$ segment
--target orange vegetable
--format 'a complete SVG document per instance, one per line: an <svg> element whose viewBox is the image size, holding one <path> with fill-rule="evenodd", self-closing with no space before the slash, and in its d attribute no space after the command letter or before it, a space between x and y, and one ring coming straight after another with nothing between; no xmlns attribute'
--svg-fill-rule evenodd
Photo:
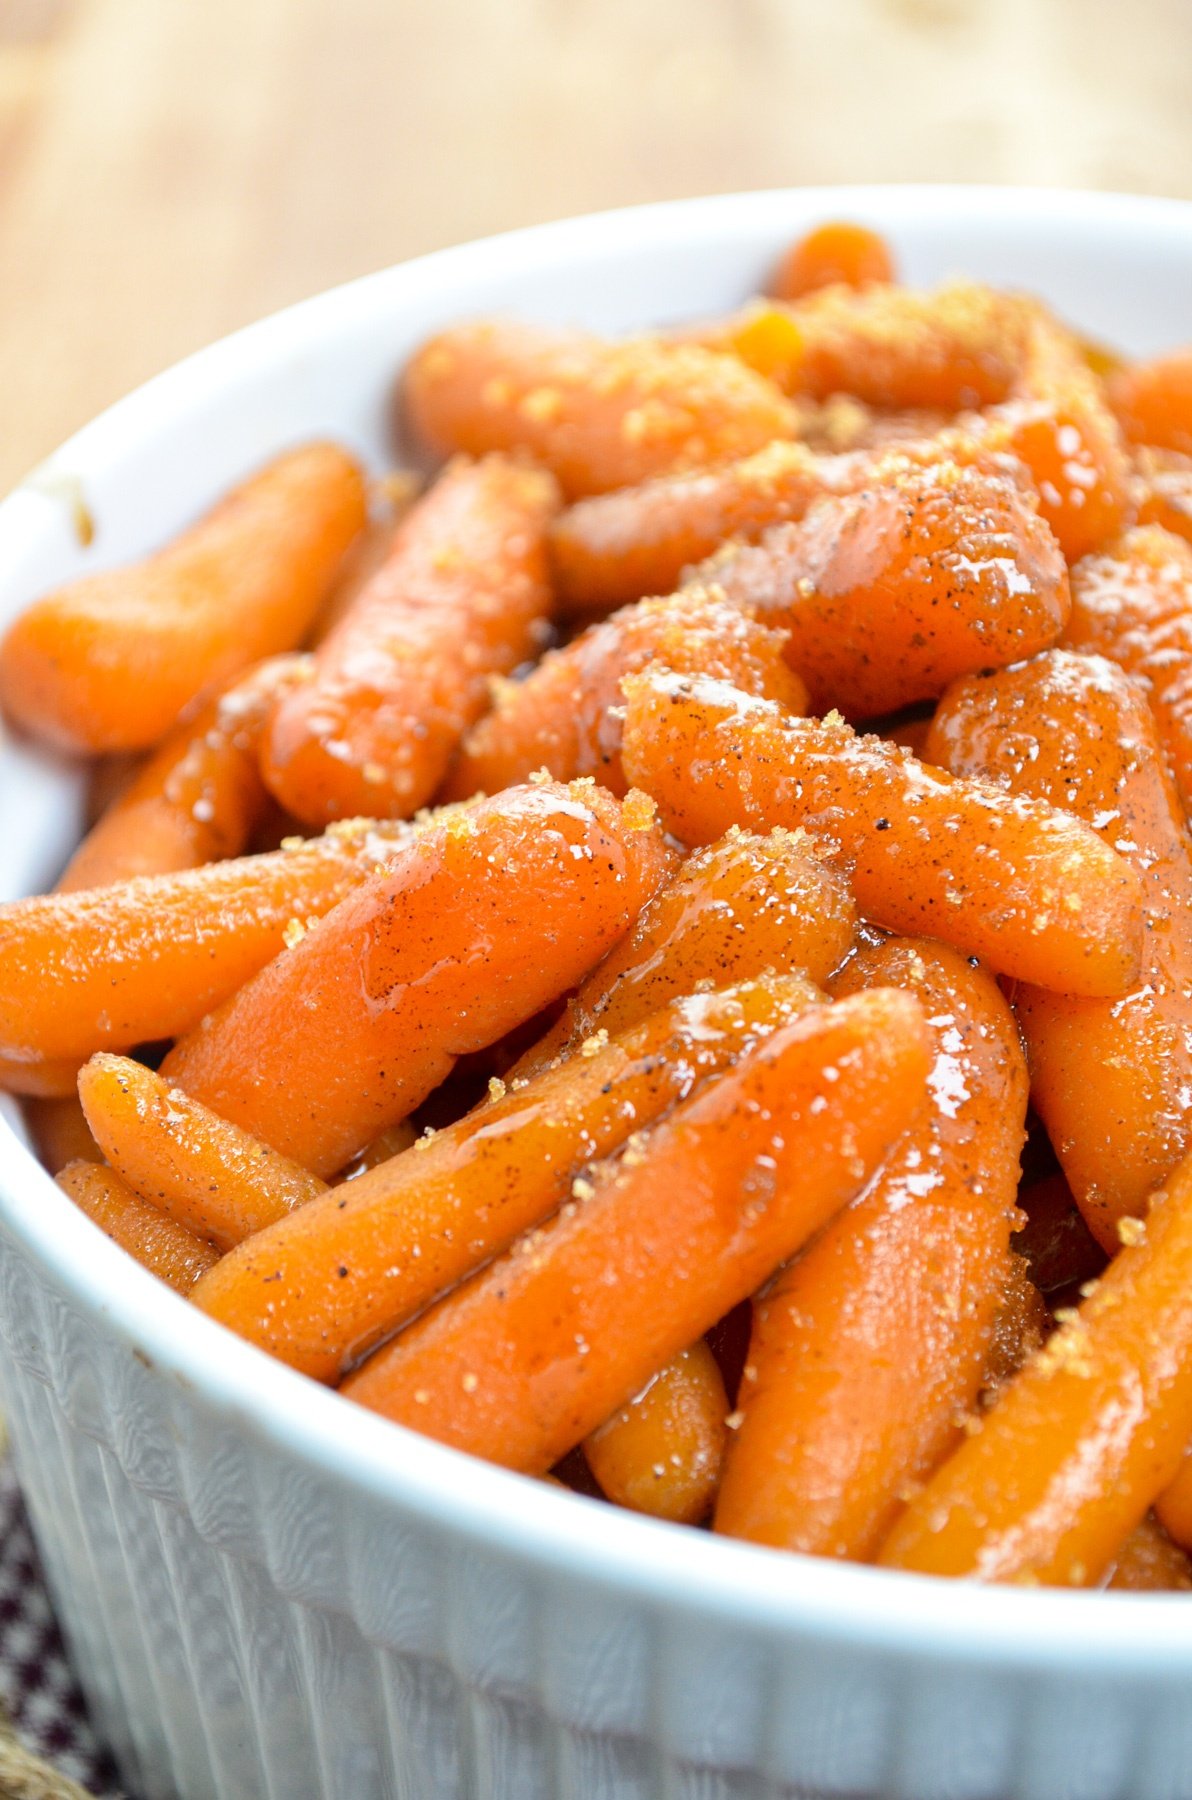
<svg viewBox="0 0 1192 1800"><path fill-rule="evenodd" d="M1156 525L1137 527L1080 560L1072 572L1073 608L1064 641L1076 650L1100 652L1147 681L1161 740L1186 812L1192 810L1192 545Z"/></svg>
<svg viewBox="0 0 1192 1800"><path fill-rule="evenodd" d="M488 1046L579 981L630 925L651 886L661 848L650 805L632 795L621 807L592 784L566 788L550 783L519 788L429 823L313 930L242 988L210 1021L177 1044L163 1066L164 1077L305 1167L328 1177L381 1131L407 1116L449 1073L459 1055Z"/></svg>
<svg viewBox="0 0 1192 1800"><path fill-rule="evenodd" d="M193 698L223 683L251 663L301 643L347 549L366 522L365 489L361 471L345 452L332 444L311 444L280 457L223 499L211 512L158 553L125 568L81 578L43 597L18 618L0 647L0 700L12 718L25 728L65 748L94 752L142 748L159 742Z"/></svg>
<svg viewBox="0 0 1192 1800"><path fill-rule="evenodd" d="M609 1152L806 1005L816 992L802 977L788 977L677 1001L627 1032L547 1070L531 1082L518 1081L469 1115L257 1236L226 1257L195 1295L196 1303L224 1324L315 1379L331 1381L441 1293L559 1207L586 1159Z"/></svg>
<svg viewBox="0 0 1192 1800"><path fill-rule="evenodd" d="M906 1486L931 1471L952 1444L958 1419L973 1407L983 1382L1011 1260L1009 1250L1027 1099L1027 1069L1014 1019L993 978L954 951L928 940L893 940L853 957L833 984L838 995L891 985L919 997L932 1036L933 1064L925 1098L862 1199L831 1222L756 1303L750 1349L737 1404L744 1416L730 1446L716 1514L717 1531L807 1553L868 1560L890 1528Z"/></svg>
<svg viewBox="0 0 1192 1800"><path fill-rule="evenodd" d="M1145 902L1144 956L1139 978L1126 995L1110 1001L1037 988L1018 990L1014 1003L1027 1040L1035 1105L1090 1230L1110 1253L1118 1247L1118 1221L1139 1211L1150 1192L1192 1145L1187 1097L1192 1079L1192 873L1186 828L1160 749L1143 687L1105 659L1054 650L1021 667L958 684L937 710L927 753L963 775L986 774L1017 795L1064 805L1096 829L1137 872Z"/></svg>
<svg viewBox="0 0 1192 1800"><path fill-rule="evenodd" d="M180 724L126 784L79 846L56 885L56 892L68 892L108 885L140 875L166 873L240 855L267 806L258 757L262 726L277 698L309 674L309 662L300 656L271 659L236 680L185 724Z"/></svg>
<svg viewBox="0 0 1192 1800"><path fill-rule="evenodd" d="M1111 1590L1144 1592L1192 1591L1192 1562L1187 1555L1170 1537L1153 1515L1147 1514L1122 1545L1106 1585Z"/></svg>
<svg viewBox="0 0 1192 1800"><path fill-rule="evenodd" d="M1028 496L1013 482L948 462L894 474L881 486L817 502L801 522L771 527L756 546L728 549L695 571L695 579L718 584L730 598L788 632L786 659L807 681L815 711L834 705L850 717L873 717L940 694L955 676L1019 660L1055 642L1069 616L1068 575L1059 547Z"/></svg>
<svg viewBox="0 0 1192 1800"><path fill-rule="evenodd" d="M558 499L548 476L496 457L450 468L404 519L387 558L316 653L313 679L282 699L267 731L263 770L271 791L293 815L314 825L357 814L408 817L437 789L465 730L486 708L490 677L508 673L535 652L550 606L544 531Z"/></svg>
<svg viewBox="0 0 1192 1800"><path fill-rule="evenodd" d="M857 921L851 896L843 877L816 859L794 833L778 829L764 836L732 827L724 838L691 855L643 908L632 929L583 982L554 1027L522 1056L512 1071L515 1077L538 1071L556 1055L577 1048L598 1031L622 1032L679 996L760 976L765 970L800 970L817 984L823 984L849 951Z"/></svg>
<svg viewBox="0 0 1192 1800"><path fill-rule="evenodd" d="M729 540L754 541L771 525L802 519L812 505L826 496L855 494L882 485L898 475L946 461L1021 480L1026 473L1013 457L987 449L972 432L949 430L931 438L834 455L820 454L801 442L776 441L749 456L701 470L661 476L640 485L586 499L567 509L551 526L551 552L560 608L575 615L603 612L644 595L668 592L678 584L685 568L704 559Z"/></svg>
<svg viewBox="0 0 1192 1800"><path fill-rule="evenodd" d="M94 1140L76 1094L53 1098L29 1098L24 1103L24 1115L39 1158L51 1174L56 1174L71 1162L80 1161L103 1162L103 1153Z"/></svg>
<svg viewBox="0 0 1192 1800"><path fill-rule="evenodd" d="M598 1165L572 1205L448 1296L349 1377L340 1391L367 1407L445 1442L524 1472L544 1471L640 1390L648 1379L760 1283L864 1184L921 1096L929 1056L920 1007L906 994L874 993L810 1012L779 1030L658 1124L633 1156Z"/></svg>
<svg viewBox="0 0 1192 1800"><path fill-rule="evenodd" d="M286 937L327 911L408 839L410 828L356 821L335 828L326 836L267 856L249 857L166 875L141 877L113 887L16 901L0 907L0 1072L6 1084L22 1092L60 1091L59 1081L72 1090L79 1063L100 1048L125 1048L189 1030L282 950Z"/></svg>
<svg viewBox="0 0 1192 1800"><path fill-rule="evenodd" d="M888 1566L996 1580L1082 1587L1097 1584L1151 1504L1174 1477L1192 1430L1192 1159L1187 1159L1153 1199L1146 1224L1120 1252L1078 1310L1067 1313L1053 1337L1006 1388L983 1422L908 1505L883 1548L879 1560Z"/></svg>
<svg viewBox="0 0 1192 1800"><path fill-rule="evenodd" d="M223 1252L326 1191L326 1183L203 1106L138 1062L101 1052L80 1071L79 1093L88 1123L110 1164L131 1189Z"/></svg>
<svg viewBox="0 0 1192 1800"><path fill-rule="evenodd" d="M1134 454L1134 478L1131 488L1133 502L1140 523L1157 524L1187 540L1192 541L1192 457L1141 446Z"/></svg>
<svg viewBox="0 0 1192 1800"><path fill-rule="evenodd" d="M842 284L855 290L877 283L891 283L897 278L892 253L882 236L863 225L844 221L831 221L812 229L793 245L781 259L769 286L772 294L781 300L796 300L817 289Z"/></svg>
<svg viewBox="0 0 1192 1800"><path fill-rule="evenodd" d="M1125 435L1132 442L1192 454L1192 347L1183 347L1150 360L1125 366L1112 375L1107 384L1109 401Z"/></svg>
<svg viewBox="0 0 1192 1800"><path fill-rule="evenodd" d="M1161 1524L1174 1541L1186 1549L1192 1548L1192 1448L1186 1450L1174 1477L1155 1501L1155 1512Z"/></svg>
<svg viewBox="0 0 1192 1800"><path fill-rule="evenodd" d="M604 1495L621 1506L678 1523L699 1524L710 1512L718 1489L727 1435L726 1419L729 1409L723 1381L713 1353L702 1338L672 1360L608 1420L585 1439L583 1447L587 1462Z"/></svg>
<svg viewBox="0 0 1192 1800"><path fill-rule="evenodd" d="M446 799L463 799L477 791L495 792L542 767L559 780L591 774L614 793L623 794L627 787L620 764L621 678L659 659L677 672L704 674L729 681L746 692L759 693L796 712L807 709L807 689L782 659L784 636L711 591L696 589L678 596L644 601L615 613L564 648L548 653L523 682L502 684L492 709L472 728L444 791Z"/></svg>
<svg viewBox="0 0 1192 1800"><path fill-rule="evenodd" d="M667 826L687 843L708 842L736 822L758 829L780 825L816 831L848 865L858 907L875 921L903 934L936 936L964 951L985 957L996 970L1074 993L1121 994L1137 980L1142 930L1139 876L1088 827L1041 802L1012 798L990 784L954 779L879 738L857 736L837 716L820 721L791 718L772 705L713 682L676 678L656 668L625 680L627 711L622 755L628 777L654 795Z"/></svg>
<svg viewBox="0 0 1192 1800"><path fill-rule="evenodd" d="M437 453L526 449L555 474L569 499L640 481L665 471L701 466L758 449L774 438L794 436L796 419L789 403L763 379L731 357L650 337L613 343L590 334L497 320L450 327L419 350L406 368L403 392L409 425Z"/></svg>
<svg viewBox="0 0 1192 1800"><path fill-rule="evenodd" d="M406 1120L388 1128L374 1138L340 1172L338 1180L353 1180L412 1146L419 1134L411 1121Z"/></svg>
<svg viewBox="0 0 1192 1800"><path fill-rule="evenodd" d="M218 1251L157 1208L139 1197L111 1170L94 1162L71 1162L57 1177L58 1185L101 1230L151 1272L180 1293L187 1294L201 1276L218 1261Z"/></svg>
<svg viewBox="0 0 1192 1800"><path fill-rule="evenodd" d="M54 1059L39 1059L28 1056L0 1054L0 1091L11 1091L30 1098L54 1100L74 1097L81 1057L77 1056ZM3 913L0 911L0 942L3 937Z"/></svg>

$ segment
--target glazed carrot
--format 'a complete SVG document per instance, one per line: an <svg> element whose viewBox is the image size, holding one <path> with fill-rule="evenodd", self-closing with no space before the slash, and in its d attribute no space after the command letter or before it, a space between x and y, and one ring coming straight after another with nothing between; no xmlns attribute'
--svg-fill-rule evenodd
<svg viewBox="0 0 1192 1800"><path fill-rule="evenodd" d="M257 758L262 727L278 697L310 673L308 659L295 656L272 659L236 680L185 724L179 726L125 786L83 841L55 886L57 892L71 892L147 875L182 870L241 854L267 805Z"/></svg>
<svg viewBox="0 0 1192 1800"><path fill-rule="evenodd" d="M332 444L311 444L280 457L223 499L210 513L159 552L132 566L78 579L39 600L17 619L0 647L0 700L12 718L25 728L65 748L94 752L142 748L156 743L171 729L188 703L255 661L300 644L349 546L365 523L365 490L361 471L345 452Z"/></svg>
<svg viewBox="0 0 1192 1800"><path fill-rule="evenodd" d="M1135 868L1143 889L1145 930L1141 977L1125 997L1110 1001L1034 987L1017 991L1014 1002L1029 1046L1033 1100L1086 1222L1104 1249L1116 1250L1118 1221L1143 1207L1147 1195L1192 1145L1192 1118L1186 1101L1192 1079L1192 872L1187 833L1142 685L1102 658L1054 650L1018 668L957 684L937 711L927 753L964 776L983 772L1018 796L1060 804L1088 823Z"/></svg>
<svg viewBox="0 0 1192 1800"><path fill-rule="evenodd" d="M1100 652L1147 682L1160 736L1186 812L1192 811L1192 545L1157 525L1136 527L1080 560L1072 572L1073 609L1063 641L1073 649Z"/></svg>
<svg viewBox="0 0 1192 1800"><path fill-rule="evenodd" d="M589 1466L605 1497L626 1508L679 1523L698 1524L709 1515L718 1489L728 1431L725 1422L730 1411L720 1369L702 1337L672 1360L608 1420L585 1438L583 1448Z"/></svg>
<svg viewBox="0 0 1192 1800"><path fill-rule="evenodd" d="M641 1389L645 1381L751 1291L862 1186L921 1097L928 1059L921 1009L908 995L876 992L810 1012L781 1029L670 1114L631 1157L598 1164L573 1204L447 1297L348 1378L341 1391L367 1407L458 1447L528 1473L546 1469Z"/></svg>
<svg viewBox="0 0 1192 1800"><path fill-rule="evenodd" d="M794 436L795 420L790 404L763 379L732 357L648 337L613 343L590 334L498 320L450 327L423 347L407 366L404 381L405 409L412 431L437 453L526 449L555 474L568 499L636 482L665 471L701 466L756 450L775 438Z"/></svg>
<svg viewBox="0 0 1192 1800"><path fill-rule="evenodd" d="M1059 547L1028 496L1013 482L946 462L894 475L882 486L817 502L801 522L770 527L756 546L728 549L695 570L694 580L717 584L727 596L788 633L786 659L808 682L814 711L836 706L849 718L874 717L938 695L958 675L1019 660L1055 642L1069 616L1068 574Z"/></svg>
<svg viewBox="0 0 1192 1800"><path fill-rule="evenodd" d="M554 484L546 475L494 456L476 464L454 464L411 511L393 539L390 555L316 653L312 680L282 699L267 730L263 766L269 789L294 816L314 825L357 814L408 817L437 789L465 730L487 705L490 677L507 674L539 648L551 599L547 575L545 529L558 501Z"/></svg>
<svg viewBox="0 0 1192 1800"><path fill-rule="evenodd" d="M801 971L821 985L846 956L858 921L847 882L813 855L808 841L779 828L764 836L732 826L724 838L691 855L642 910L630 933L606 956L581 985L554 1027L513 1066L512 1078L536 1072L557 1055L577 1048L599 1031L620 1032L681 995L759 976L768 969Z"/></svg>
<svg viewBox="0 0 1192 1800"><path fill-rule="evenodd" d="M227 1256L194 1296L198 1305L235 1331L317 1380L331 1381L445 1290L559 1207L587 1159L606 1154L819 996L803 977L785 977L674 1002L635 1028L502 1093L461 1120L276 1225Z"/></svg>
<svg viewBox="0 0 1192 1800"><path fill-rule="evenodd" d="M1134 454L1134 478L1131 485L1132 499L1139 523L1160 525L1186 540L1192 541L1192 457L1140 446Z"/></svg>
<svg viewBox="0 0 1192 1800"><path fill-rule="evenodd" d="M780 825L816 831L847 862L859 908L876 922L907 935L931 935L984 958L1001 973L1053 984L1067 993L1122 993L1137 979L1142 930L1138 875L1087 826L1040 802L1012 798L989 784L956 780L879 738L856 736L837 716L818 721L790 718L773 705L709 681L678 679L656 668L625 680L627 706L622 756L628 776L656 797L665 824L687 843L709 842L736 822L758 829Z"/></svg>
<svg viewBox="0 0 1192 1800"><path fill-rule="evenodd" d="M662 476L633 487L583 500L566 510L551 526L551 554L560 608L579 615L604 612L645 595L665 593L678 585L684 569L705 559L729 539L752 543L769 525L800 520L818 499L864 491L917 468L949 461L1024 480L1025 470L1010 455L989 450L972 431L950 430L929 439L840 454L820 454L801 442L775 441L752 455L707 469Z"/></svg>
<svg viewBox="0 0 1192 1800"><path fill-rule="evenodd" d="M867 227L847 221L829 221L809 231L784 254L769 284L772 295L781 300L796 300L813 291L839 284L858 290L876 283L889 283L897 279L893 256L883 237Z"/></svg>
<svg viewBox="0 0 1192 1800"><path fill-rule="evenodd" d="M125 1058L100 1052L80 1071L79 1092L85 1116L106 1158L129 1187L197 1235L225 1251L328 1190L323 1181L168 1084L149 1068Z"/></svg>
<svg viewBox="0 0 1192 1800"><path fill-rule="evenodd" d="M160 876L143 877L108 888L22 900L0 907L0 1072L6 1084L22 1092L53 1092L59 1078L73 1083L79 1063L98 1049L125 1048L187 1031L270 960L310 921L325 913L409 838L410 827L355 821L335 828L323 838L295 844L288 850Z"/></svg>
<svg viewBox="0 0 1192 1800"><path fill-rule="evenodd" d="M567 788L547 783L508 790L496 799L431 821L323 921L240 990L207 1024L178 1042L163 1066L162 1076L302 1165L328 1177L381 1131L405 1118L449 1073L459 1055L488 1046L578 982L631 924L653 880L660 845L652 808L639 794L619 805L591 783Z"/></svg>
<svg viewBox="0 0 1192 1800"><path fill-rule="evenodd" d="M1147 1514L1121 1546L1106 1586L1112 1591L1164 1592L1192 1590L1192 1563L1186 1553L1171 1538L1153 1514Z"/></svg>
<svg viewBox="0 0 1192 1800"><path fill-rule="evenodd" d="M1192 455L1192 347L1184 347L1146 361L1125 366L1112 375L1107 384L1108 400L1129 441Z"/></svg>
<svg viewBox="0 0 1192 1800"><path fill-rule="evenodd" d="M408 1119L388 1128L376 1136L340 1171L339 1180L353 1180L411 1147L418 1137L418 1131Z"/></svg>
<svg viewBox="0 0 1192 1800"><path fill-rule="evenodd" d="M500 685L493 708L470 731L444 790L445 799L463 799L477 791L496 792L543 766L558 780L591 774L616 795L627 791L620 760L621 678L659 659L676 672L709 675L774 700L793 712L806 711L807 689L783 659L784 635L713 592L694 588L682 595L642 601L595 625L567 647L548 653L522 683Z"/></svg>
<svg viewBox="0 0 1192 1800"><path fill-rule="evenodd" d="M1078 342L1039 307L1029 309L1021 371L1008 402L990 410L981 428L989 447L1008 450L1029 467L1038 492L1042 513L1071 563L1122 529L1129 493L1129 469L1117 423L1105 402L1103 386L1086 364Z"/></svg>
<svg viewBox="0 0 1192 1800"><path fill-rule="evenodd" d="M72 1162L56 1177L59 1186L98 1227L146 1268L181 1294L187 1294L203 1274L219 1260L216 1249L137 1195L111 1170L93 1162Z"/></svg>
<svg viewBox="0 0 1192 1800"><path fill-rule="evenodd" d="M908 1505L878 1558L886 1566L987 1579L1082 1587L1097 1584L1157 1495L1173 1480L1192 1431L1192 1163L1191 1158L1180 1164L1153 1199L1147 1218L1078 1309L1067 1313L1055 1334L1006 1389L981 1424Z"/></svg>
<svg viewBox="0 0 1192 1800"><path fill-rule="evenodd" d="M1186 1549L1192 1547L1192 1449L1187 1449L1172 1480L1156 1498L1155 1511L1159 1521L1175 1542Z"/></svg>
<svg viewBox="0 0 1192 1800"><path fill-rule="evenodd" d="M840 285L815 291L792 303L760 302L729 318L684 334L696 341L740 355L751 365L761 362L768 375L788 391L820 399L843 391L871 405L889 408L930 408L948 411L985 406L1007 399L1022 363L1026 314L1021 301L974 283L956 281L928 293L884 284L856 291ZM786 320L785 346L778 325Z"/></svg>
<svg viewBox="0 0 1192 1800"><path fill-rule="evenodd" d="M1010 1240L1027 1101L1027 1073L1017 1027L994 979L958 953L928 940L902 939L857 954L832 984L838 995L891 985L919 997L932 1037L933 1064L925 1099L861 1200L835 1219L756 1302L750 1348L737 1405L743 1416L728 1451L714 1524L726 1534L808 1553L869 1560L890 1528L905 1488L936 1467L984 1383L997 1315L1010 1269Z"/></svg>
<svg viewBox="0 0 1192 1800"><path fill-rule="evenodd" d="M59 1100L75 1097L78 1072L82 1058L78 1056L50 1059L29 1056L0 1054L0 1090L16 1093L31 1099ZM0 911L0 942L3 938L3 915Z"/></svg>
<svg viewBox="0 0 1192 1800"><path fill-rule="evenodd" d="M24 1101L24 1116L40 1159L51 1174L56 1174L70 1163L77 1161L103 1162L103 1152L95 1142L76 1095L72 1094L58 1098L31 1098Z"/></svg>

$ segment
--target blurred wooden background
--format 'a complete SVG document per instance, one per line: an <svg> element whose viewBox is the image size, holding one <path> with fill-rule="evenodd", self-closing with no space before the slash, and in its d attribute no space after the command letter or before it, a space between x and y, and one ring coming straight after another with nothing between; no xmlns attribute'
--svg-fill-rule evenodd
<svg viewBox="0 0 1192 1800"><path fill-rule="evenodd" d="M1192 195L1192 0L795 0L0 0L0 492L103 404L192 348L278 305L399 258L474 235L586 209L736 187L873 178L1069 184Z"/></svg>

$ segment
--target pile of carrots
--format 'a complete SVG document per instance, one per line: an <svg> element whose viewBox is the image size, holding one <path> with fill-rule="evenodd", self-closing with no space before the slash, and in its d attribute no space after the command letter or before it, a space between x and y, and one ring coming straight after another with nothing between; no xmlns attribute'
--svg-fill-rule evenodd
<svg viewBox="0 0 1192 1800"><path fill-rule="evenodd" d="M928 293L900 286L888 246L864 227L834 224L793 245L764 295L732 316L621 342L500 320L449 327L404 369L395 403L433 478L372 483L345 449L312 442L277 458L156 555L61 587L29 606L0 644L0 702L15 729L94 762L92 824L52 893L0 907L0 1084L25 1097L31 1133L63 1190L104 1232L216 1321L360 1406L478 1456L644 1512L787 1550L1012 1583L1192 1590L1192 349L1133 365L1085 342L1035 300L960 281Z"/></svg>

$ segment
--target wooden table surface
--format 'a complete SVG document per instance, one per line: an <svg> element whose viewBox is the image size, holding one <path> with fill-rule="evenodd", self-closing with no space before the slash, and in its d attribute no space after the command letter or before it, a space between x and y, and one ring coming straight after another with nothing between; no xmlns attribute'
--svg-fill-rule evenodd
<svg viewBox="0 0 1192 1800"><path fill-rule="evenodd" d="M738 187L874 178L1055 183L1192 195L1192 0L799 0L0 0L0 492L101 406L187 351L279 305L388 262L473 235L593 208Z"/></svg>

